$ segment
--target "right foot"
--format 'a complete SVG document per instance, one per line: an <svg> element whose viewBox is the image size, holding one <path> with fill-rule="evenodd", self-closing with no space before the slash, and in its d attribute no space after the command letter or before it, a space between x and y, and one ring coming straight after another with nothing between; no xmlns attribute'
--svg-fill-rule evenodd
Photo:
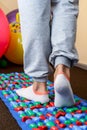
<svg viewBox="0 0 87 130"><path fill-rule="evenodd" d="M70 83L70 78L69 80L70 74L70 69L67 67L63 65L58 65L55 72L54 77L54 88L55 94L54 105L57 107L71 106L75 104L74 98Z"/></svg>
<svg viewBox="0 0 87 130"><path fill-rule="evenodd" d="M69 80L68 80L64 74L59 74L56 78L55 82L54 83L55 94L55 98L54 103L56 107L59 107L70 106L74 105L75 102L74 101L73 93L71 87Z"/></svg>

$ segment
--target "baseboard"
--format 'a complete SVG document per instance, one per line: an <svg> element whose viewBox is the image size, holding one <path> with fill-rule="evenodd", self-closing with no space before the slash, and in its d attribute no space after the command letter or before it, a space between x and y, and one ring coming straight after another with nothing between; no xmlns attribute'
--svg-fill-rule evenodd
<svg viewBox="0 0 87 130"><path fill-rule="evenodd" d="M87 65L85 64L79 63L78 62L75 66L85 70L87 70Z"/></svg>

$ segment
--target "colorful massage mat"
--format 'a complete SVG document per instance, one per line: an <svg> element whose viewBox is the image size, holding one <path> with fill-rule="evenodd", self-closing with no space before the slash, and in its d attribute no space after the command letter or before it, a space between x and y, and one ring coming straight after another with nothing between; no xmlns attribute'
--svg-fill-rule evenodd
<svg viewBox="0 0 87 130"><path fill-rule="evenodd" d="M33 81L32 78L23 73L19 73L15 72L16 73L3 74L5 73L0 74L0 96L1 98L8 108L12 115L16 120L18 124L21 128L23 130L87 130L87 101L82 99L75 95L74 94L75 102L76 102L74 106L70 107L68 107L58 108L54 106L54 90L53 83L49 81L47 83L47 87L49 92L50 102L48 103L41 104L40 102L36 102L28 100L22 97L17 96L15 89L24 88L25 88L31 85Z"/></svg>

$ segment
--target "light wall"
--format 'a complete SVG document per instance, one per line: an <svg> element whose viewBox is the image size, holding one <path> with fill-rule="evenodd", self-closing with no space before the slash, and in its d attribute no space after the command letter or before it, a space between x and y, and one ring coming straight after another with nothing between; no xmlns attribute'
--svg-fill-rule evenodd
<svg viewBox="0 0 87 130"><path fill-rule="evenodd" d="M79 2L79 14L78 21L77 34L76 45L79 55L79 63L84 64L86 64L87 66L87 0L79 0L80 4ZM17 0L0 0L0 8L2 8L6 14L11 11L17 8Z"/></svg>
<svg viewBox="0 0 87 130"><path fill-rule="evenodd" d="M6 14L11 11L17 8L17 0L0 0L0 8L3 9Z"/></svg>
<svg viewBox="0 0 87 130"><path fill-rule="evenodd" d="M79 6L80 7L79 10L78 24L77 33L76 47L77 47L79 55L79 60L80 58L79 62L83 64L86 64L87 66L87 0L78 0L80 1Z"/></svg>

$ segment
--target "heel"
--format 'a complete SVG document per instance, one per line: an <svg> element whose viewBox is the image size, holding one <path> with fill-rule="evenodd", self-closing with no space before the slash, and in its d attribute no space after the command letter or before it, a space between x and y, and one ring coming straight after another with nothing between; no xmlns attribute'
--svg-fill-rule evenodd
<svg viewBox="0 0 87 130"><path fill-rule="evenodd" d="M65 76L63 74L59 74L61 75L58 75L55 81L54 86L55 92L55 96L54 105L57 107L71 106L75 104L73 93L72 88L71 90L71 86L69 80L67 80Z"/></svg>
<svg viewBox="0 0 87 130"><path fill-rule="evenodd" d="M69 97L67 94L67 97L60 94L55 90L55 96L54 103L55 107L66 107L64 106L68 107L73 106L75 104L75 100L74 100L73 96L69 95Z"/></svg>

